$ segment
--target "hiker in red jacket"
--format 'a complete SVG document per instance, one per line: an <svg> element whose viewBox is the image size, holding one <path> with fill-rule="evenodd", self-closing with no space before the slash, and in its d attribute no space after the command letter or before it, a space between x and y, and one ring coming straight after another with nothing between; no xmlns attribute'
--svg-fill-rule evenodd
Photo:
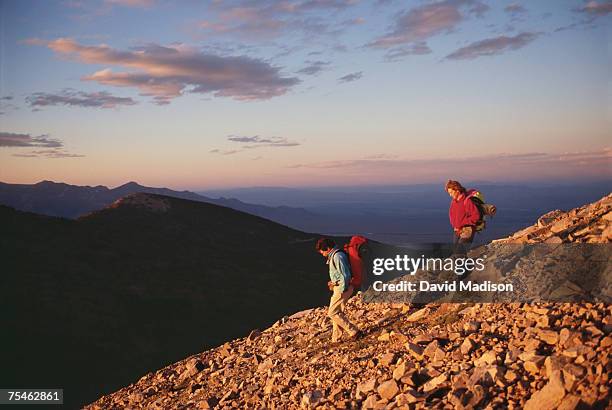
<svg viewBox="0 0 612 410"><path fill-rule="evenodd" d="M477 191L471 190L466 190L458 181L448 180L445 187L446 190L452 199L449 210L449 215L450 223L454 231L455 253L466 254L468 249L474 238L476 231L476 225L481 219L481 215L479 209L471 199L472 193Z"/></svg>

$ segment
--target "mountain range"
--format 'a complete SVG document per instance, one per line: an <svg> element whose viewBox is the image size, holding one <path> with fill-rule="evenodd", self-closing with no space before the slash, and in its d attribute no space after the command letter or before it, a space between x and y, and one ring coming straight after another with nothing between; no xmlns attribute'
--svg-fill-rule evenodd
<svg viewBox="0 0 612 410"><path fill-rule="evenodd" d="M6 205L21 210L45 215L56 216L73 219L93 211L99 210L126 195L139 192L163 195L171 197L210 203L227 207L272 220L290 226L298 219L306 224L317 216L300 208L281 206L270 206L250 204L231 198L211 198L188 191L177 191L166 188L157 188L143 186L135 182L130 182L111 189L104 186L80 186L49 181L42 181L35 184L10 184L0 182L0 204Z"/></svg>

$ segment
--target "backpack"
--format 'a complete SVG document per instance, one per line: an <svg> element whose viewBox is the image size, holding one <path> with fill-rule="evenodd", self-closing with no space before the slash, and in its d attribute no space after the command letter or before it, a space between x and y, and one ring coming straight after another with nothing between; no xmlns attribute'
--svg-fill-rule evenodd
<svg viewBox="0 0 612 410"><path fill-rule="evenodd" d="M368 239L363 236L357 235L352 236L348 244L344 245L344 252L347 254L351 271L351 277L350 284L356 290L360 289L365 275L365 271L366 267L365 258L369 252Z"/></svg>
<svg viewBox="0 0 612 410"><path fill-rule="evenodd" d="M496 213L496 206L492 204L485 203L484 196L479 191L475 190L468 191L465 201L470 200L476 205L480 215L480 218L475 226L476 231L479 232L485 229L486 225L485 216L493 217Z"/></svg>

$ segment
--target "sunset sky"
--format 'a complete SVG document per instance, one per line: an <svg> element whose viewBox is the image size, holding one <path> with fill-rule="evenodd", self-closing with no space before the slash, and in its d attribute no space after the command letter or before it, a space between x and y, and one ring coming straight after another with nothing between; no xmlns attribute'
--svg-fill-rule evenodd
<svg viewBox="0 0 612 410"><path fill-rule="evenodd" d="M297 0L173 1L158 0L40 1L0 0L0 182L27 183L49 180L84 185L118 185L131 180L147 185L191 190L243 186L302 186L427 183L455 179L502 181L568 181L612 178L612 1L490 1L464 0L422 1Z"/></svg>

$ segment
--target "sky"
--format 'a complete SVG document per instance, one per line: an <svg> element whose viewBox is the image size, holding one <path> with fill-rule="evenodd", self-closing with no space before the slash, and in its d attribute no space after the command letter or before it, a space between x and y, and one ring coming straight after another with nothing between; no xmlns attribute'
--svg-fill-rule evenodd
<svg viewBox="0 0 612 410"><path fill-rule="evenodd" d="M190 190L256 186L318 186L433 183L454 179L508 182L551 181L587 181L612 178L612 0L489 1L469 0L405 1L383 0L248 0L176 1L158 0L36 1L0 0L0 182L31 183L47 180L83 185L117 186L131 180L146 185Z"/></svg>

